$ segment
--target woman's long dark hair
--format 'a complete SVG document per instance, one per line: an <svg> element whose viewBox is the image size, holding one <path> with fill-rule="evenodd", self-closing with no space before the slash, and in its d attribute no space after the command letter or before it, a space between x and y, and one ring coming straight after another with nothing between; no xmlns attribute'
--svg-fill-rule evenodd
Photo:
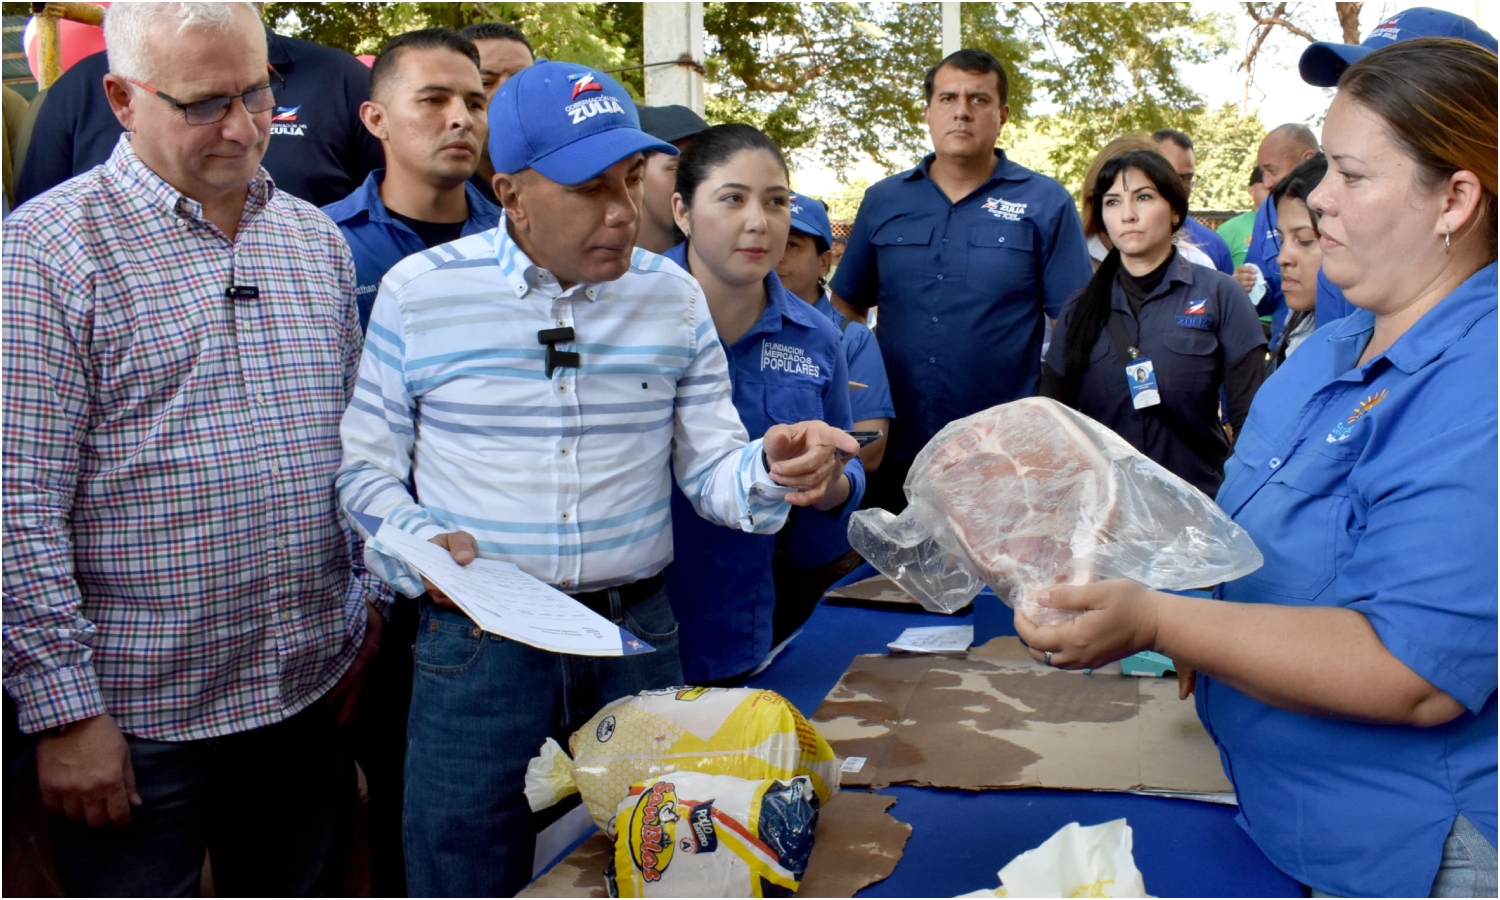
<svg viewBox="0 0 1500 900"><path fill-rule="evenodd" d="M1121 266L1119 249L1111 250L1086 286L1074 300L1064 340L1064 373L1065 396L1070 404L1075 403L1092 348L1107 324L1111 309L1112 287ZM1122 172L1131 169L1139 171L1151 181L1160 196L1167 201L1180 226L1188 215L1188 196L1179 176L1165 157L1155 150L1136 150L1124 153L1104 163L1093 185L1087 186L1092 203L1091 227L1095 233L1105 233L1103 218L1103 199Z"/></svg>

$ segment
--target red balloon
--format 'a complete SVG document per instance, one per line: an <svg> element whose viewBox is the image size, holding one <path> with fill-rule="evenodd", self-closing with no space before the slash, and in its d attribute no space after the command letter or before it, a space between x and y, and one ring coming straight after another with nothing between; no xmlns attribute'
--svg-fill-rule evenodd
<svg viewBox="0 0 1500 900"><path fill-rule="evenodd" d="M105 49L104 33L102 27L89 25L65 19L59 21L62 71L66 71L83 58ZM40 49L36 31L35 16L27 24L23 33L23 45L30 70L34 78L39 78L40 68ZM102 7L109 3L100 3Z"/></svg>
<svg viewBox="0 0 1500 900"><path fill-rule="evenodd" d="M368 67L372 67L377 56L369 54L365 54L363 55L358 55L356 58L361 62Z"/></svg>

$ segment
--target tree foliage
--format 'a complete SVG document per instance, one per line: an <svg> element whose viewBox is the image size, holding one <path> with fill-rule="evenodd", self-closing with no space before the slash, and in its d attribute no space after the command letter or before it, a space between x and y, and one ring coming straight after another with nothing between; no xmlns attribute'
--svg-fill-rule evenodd
<svg viewBox="0 0 1500 900"><path fill-rule="evenodd" d="M706 4L704 14L707 117L710 121L747 121L764 129L787 150L812 156L838 172L856 160L868 156L889 169L910 165L929 148L923 117L922 77L940 58L940 6L932 3L727 2ZM1184 68L1227 52L1223 17L1180 3L962 3L961 20L964 45L989 50L1007 66L1012 121L1024 128L1029 121L1067 121L1045 169L1066 181L1080 177L1095 149L1116 134L1177 125L1203 111L1203 100L1183 76ZM634 3L320 3L272 2L266 16L282 31L362 53L377 52L388 36L412 28L490 20L511 22L525 31L539 54L621 72L621 79L640 96L643 83L638 65L662 61L642 59L641 6Z"/></svg>

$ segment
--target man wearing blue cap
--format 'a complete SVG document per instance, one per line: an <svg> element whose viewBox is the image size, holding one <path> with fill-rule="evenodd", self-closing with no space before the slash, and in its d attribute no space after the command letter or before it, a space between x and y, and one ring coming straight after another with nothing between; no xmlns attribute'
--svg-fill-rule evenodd
<svg viewBox="0 0 1500 900"><path fill-rule="evenodd" d="M337 485L344 506L445 546L461 564L480 556L509 561L643 638L656 652L620 658L566 657L486 634L429 584L418 631L406 771L405 846L412 896L500 896L514 894L531 879L535 828L523 791L526 764L548 736L563 740L606 703L637 691L680 683L676 628L660 574L671 560L670 473L699 514L716 523L764 534L780 530L793 505L814 505L859 447L849 436L819 421L772 427L761 441L749 441L733 407L727 363L701 288L680 267L635 247L645 150L677 152L642 132L632 100L614 79L580 65L542 61L514 76L495 94L488 111L495 188L504 210L498 228L410 256L390 271L377 294L354 400L343 422L344 458ZM366 546L371 569L410 597L423 593L422 578L371 540Z"/></svg>
<svg viewBox="0 0 1500 900"><path fill-rule="evenodd" d="M1322 87L1334 87L1348 67L1365 56L1393 43L1414 38L1449 37L1468 41L1494 52L1500 49L1495 37L1468 18L1438 9L1419 7L1398 12L1381 21L1360 45L1316 41L1305 50L1299 61L1299 71L1304 81L1311 85ZM1315 323L1320 326L1347 315L1356 308L1344 298L1343 292L1319 271Z"/></svg>

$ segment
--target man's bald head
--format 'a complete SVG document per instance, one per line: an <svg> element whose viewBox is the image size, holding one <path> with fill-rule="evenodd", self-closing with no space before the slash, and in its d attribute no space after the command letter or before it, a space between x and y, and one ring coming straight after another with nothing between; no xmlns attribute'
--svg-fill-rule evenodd
<svg viewBox="0 0 1500 900"><path fill-rule="evenodd" d="M1316 155L1319 149L1317 138L1308 126L1298 123L1286 123L1270 131L1261 142L1258 152L1257 162L1263 173L1263 184L1269 191L1299 163Z"/></svg>

